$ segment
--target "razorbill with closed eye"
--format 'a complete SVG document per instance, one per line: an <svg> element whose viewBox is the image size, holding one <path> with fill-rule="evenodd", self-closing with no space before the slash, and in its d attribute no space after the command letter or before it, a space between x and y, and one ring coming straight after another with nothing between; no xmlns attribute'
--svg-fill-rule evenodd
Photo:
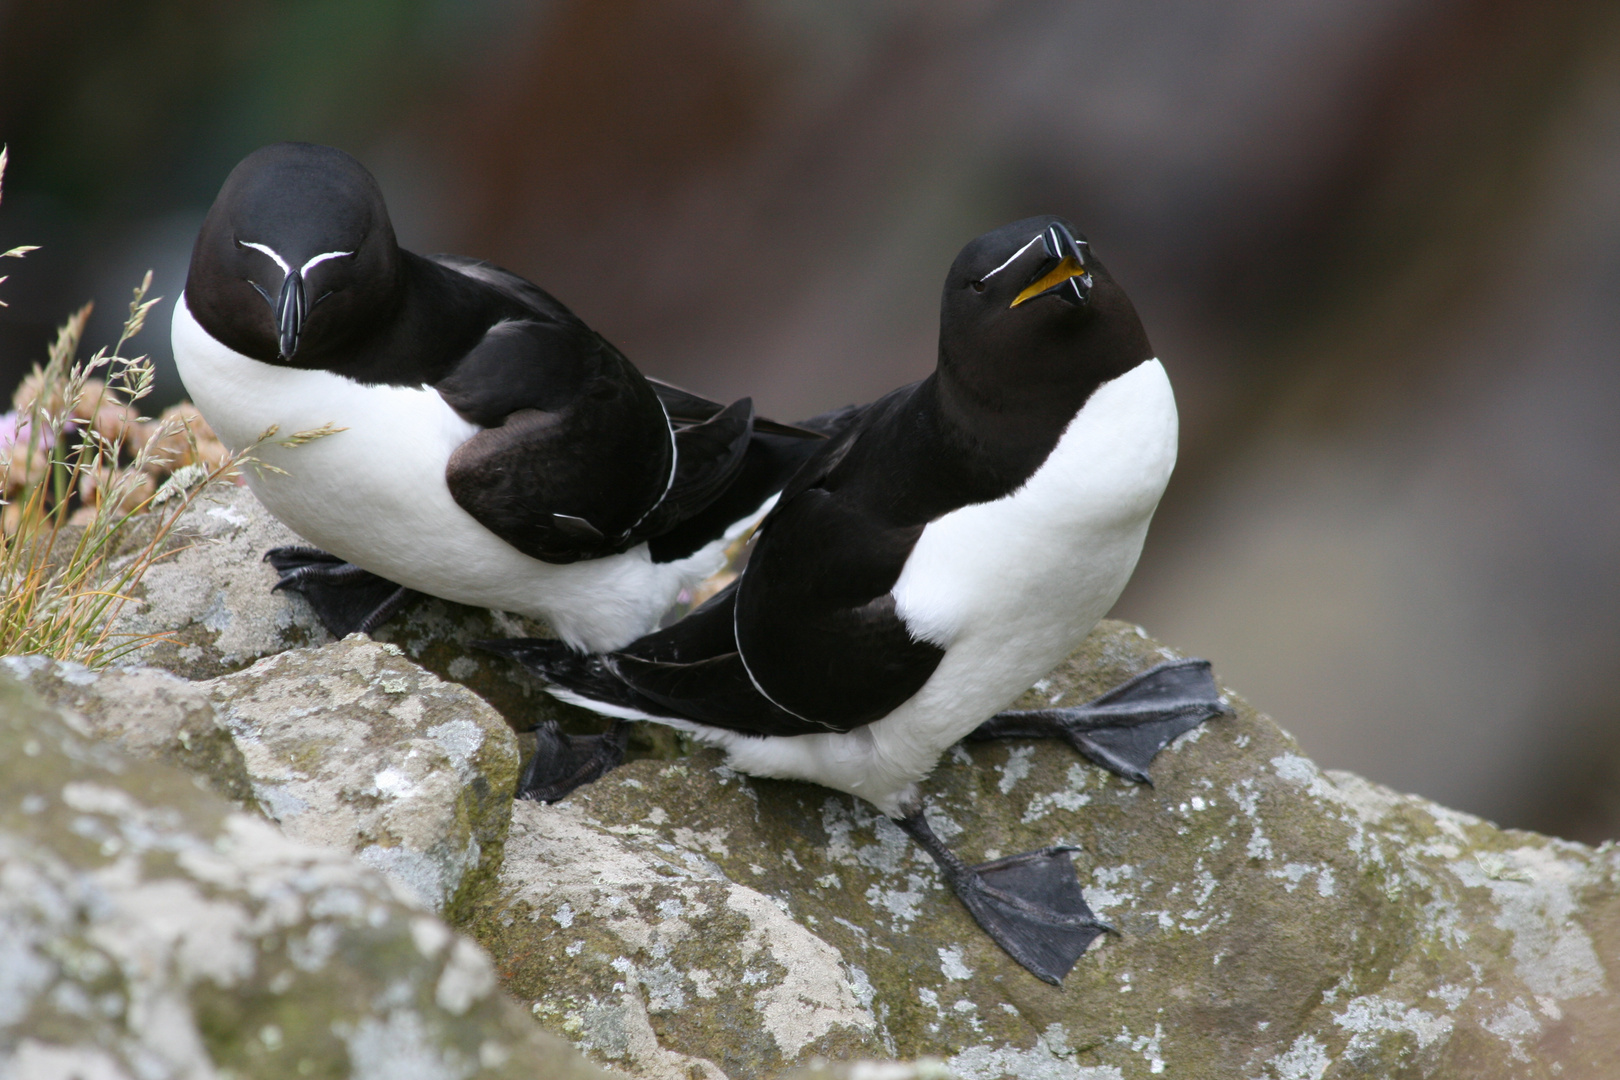
<svg viewBox="0 0 1620 1080"><path fill-rule="evenodd" d="M178 369L195 404L225 445L254 450L247 482L270 512L316 547L279 548L267 554L286 586L304 594L333 634L373 629L415 592L540 617L572 646L615 648L650 630L683 589L719 569L726 542L752 523L825 434L756 419L748 398L726 406L644 378L622 354L549 294L515 275L478 260L453 256L423 257L399 248L377 182L357 160L331 147L285 142L249 154L228 176L201 229L171 331Z"/></svg>
<svg viewBox="0 0 1620 1080"><path fill-rule="evenodd" d="M550 681L554 695L611 717L661 721L727 750L730 766L754 775L810 780L870 800L926 849L975 918L1007 952L1042 979L1057 983L1103 928L1084 903L1067 848L1051 848L970 868L927 825L918 788L944 750L965 737L1067 737L1098 762L1137 780L1168 739L1223 710L1207 662L1165 664L1082 709L995 714L1075 649L1112 605L1132 572L1177 452L1177 413L1169 382L1129 299L1065 221L1042 216L1018 222L975 239L959 254L945 282L938 363L934 375L879 399L813 455L783 491L738 582L682 621L608 654L582 655L553 640L479 643L513 657ZM552 799L592 771L570 761L529 770L548 782L530 793Z"/></svg>

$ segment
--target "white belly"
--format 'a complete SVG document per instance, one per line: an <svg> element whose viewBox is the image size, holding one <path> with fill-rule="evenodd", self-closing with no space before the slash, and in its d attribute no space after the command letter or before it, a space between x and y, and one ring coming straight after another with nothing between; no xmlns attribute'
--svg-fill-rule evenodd
<svg viewBox="0 0 1620 1080"><path fill-rule="evenodd" d="M593 650L618 648L653 628L681 590L718 570L723 560L721 540L679 562L654 564L644 544L619 555L561 566L528 557L485 528L452 499L444 472L452 450L481 429L458 416L431 387L367 386L328 372L294 369L252 360L216 342L192 317L183 295L176 305L172 333L176 364L191 398L223 442L235 451L252 445L273 425L278 432L252 453L262 467L245 469L250 488L276 517L315 546L404 586L460 603L506 610L544 619L568 643ZM279 443L294 434L327 427L343 429L293 448Z"/></svg>
<svg viewBox="0 0 1620 1080"><path fill-rule="evenodd" d="M891 816L940 755L1071 653L1114 604L1134 569L1152 515L1173 469L1177 446L1177 413L1167 376L1158 360L1149 360L1095 391L1042 466L1020 489L999 500L961 508L927 525L893 590L897 609L914 636L947 649L937 669L918 693L882 719L850 733L767 738L723 737L736 768L759 774L802 778L864 797Z"/></svg>

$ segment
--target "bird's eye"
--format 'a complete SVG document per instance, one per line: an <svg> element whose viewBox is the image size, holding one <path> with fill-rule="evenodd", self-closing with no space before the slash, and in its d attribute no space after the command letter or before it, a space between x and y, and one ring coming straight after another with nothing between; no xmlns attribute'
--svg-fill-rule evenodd
<svg viewBox="0 0 1620 1080"><path fill-rule="evenodd" d="M970 281L971 288L977 293L982 293L985 289L985 282L981 279Z"/></svg>

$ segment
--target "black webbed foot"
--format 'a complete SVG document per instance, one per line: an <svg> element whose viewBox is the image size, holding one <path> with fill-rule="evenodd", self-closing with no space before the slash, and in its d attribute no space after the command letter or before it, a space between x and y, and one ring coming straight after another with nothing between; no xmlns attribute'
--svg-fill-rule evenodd
<svg viewBox="0 0 1620 1080"><path fill-rule="evenodd" d="M630 734L630 723L624 720L616 720L606 733L595 735L569 735L561 732L554 721L543 724L536 729L539 747L520 779L516 796L544 803L555 803L577 788L596 780L622 763Z"/></svg>
<svg viewBox="0 0 1620 1080"><path fill-rule="evenodd" d="M289 546L270 549L264 557L281 575L272 591L290 590L304 596L325 628L335 637L341 638L355 632L370 633L421 594L357 567L321 550L308 547Z"/></svg>
<svg viewBox="0 0 1620 1080"><path fill-rule="evenodd" d="M1015 960L1042 980L1058 986L1096 937L1113 929L1097 919L1085 901L1072 864L1071 847L1051 847L970 867L946 847L929 826L920 807L895 822L934 858L954 892L986 933Z"/></svg>
<svg viewBox="0 0 1620 1080"><path fill-rule="evenodd" d="M1004 712L992 717L967 737L970 742L1002 738L1063 738L1091 761L1123 777L1141 783L1151 783L1148 770L1153 759L1174 738L1213 717L1232 712L1221 696L1208 661L1194 659L1163 662L1086 704L1077 707Z"/></svg>

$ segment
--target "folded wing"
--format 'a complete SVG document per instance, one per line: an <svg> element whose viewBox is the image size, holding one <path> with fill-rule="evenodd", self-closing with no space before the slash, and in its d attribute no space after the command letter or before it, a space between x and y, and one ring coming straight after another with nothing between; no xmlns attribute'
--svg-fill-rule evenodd
<svg viewBox="0 0 1620 1080"><path fill-rule="evenodd" d="M768 520L740 580L681 621L612 653L583 657L558 644L538 641L488 643L575 695L629 714L681 720L756 735L794 735L846 731L881 718L914 694L930 677L944 653L937 645L913 639L889 594L925 523L898 522L870 511L874 490L850 486L841 465L859 447L867 425L857 416L817 451L795 477Z"/></svg>

